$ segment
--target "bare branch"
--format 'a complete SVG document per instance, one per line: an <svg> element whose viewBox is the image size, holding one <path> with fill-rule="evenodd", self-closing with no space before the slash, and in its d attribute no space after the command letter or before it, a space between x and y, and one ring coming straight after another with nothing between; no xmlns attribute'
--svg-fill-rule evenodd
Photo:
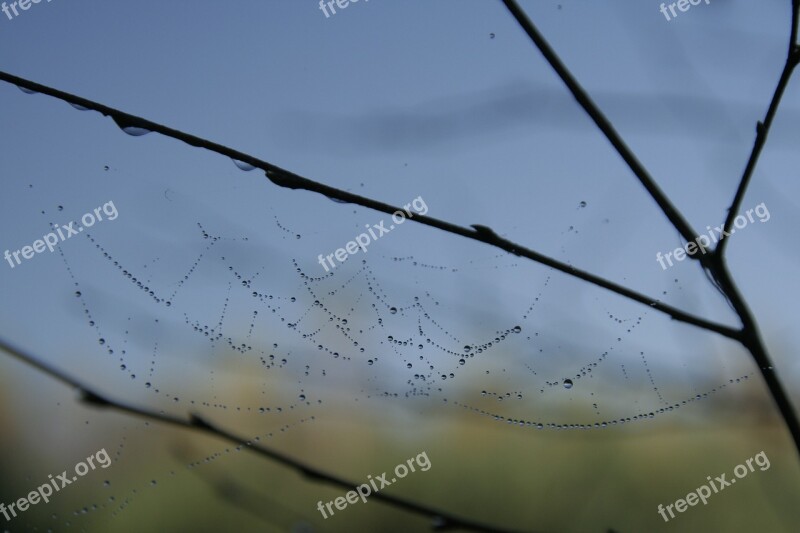
<svg viewBox="0 0 800 533"><path fill-rule="evenodd" d="M253 442L217 426L213 423L193 413L189 413L189 419L180 418L115 400L98 392L89 385L43 362L32 355L0 338L0 349L27 364L45 373L66 385L76 388L81 394L84 401L97 407L114 409L123 413L136 416L187 429L208 433L247 449L274 462L294 470L315 482L328 484L348 490L354 490L360 484L305 464L298 460L262 445ZM450 530L461 529L483 532L512 532L510 530L487 525L381 492L375 492L369 498L381 501L393 507L418 515L430 518L434 521L431 527L438 530Z"/></svg>
<svg viewBox="0 0 800 533"><path fill-rule="evenodd" d="M750 353L756 363L793 439L796 450L800 455L800 422L786 393L776 375L756 322L732 278L725 263L723 254L726 239L722 239L713 254L696 254L693 258L698 259L713 279L717 287L728 300L742 322L742 328L737 339ZM694 240L694 232L649 176L604 115L563 64L560 59L515 0L503 0L504 4L570 90L574 97L618 151L676 228L688 242ZM725 224L726 230L730 230L763 146L783 93L795 67L800 60L800 48L796 43L800 4L800 0L792 0L793 11L789 53L786 64L771 103L764 123L759 123L754 148Z"/></svg>
<svg viewBox="0 0 800 533"><path fill-rule="evenodd" d="M263 170L272 182L282 187L316 192L343 202L355 204L389 214L393 213L401 208L322 184L303 177L252 156L195 136L188 134L71 94L5 73L0 71L0 80L77 105L84 108L94 110L112 118L121 127L134 127L156 132L194 146L221 154ZM670 316L675 320L697 326L738 341L741 335L737 329L696 316L610 281L567 264L498 236L492 229L481 225L473 225L471 229L424 215L416 215L410 220L454 234L485 243L519 256L524 257L648 306Z"/></svg>
<svg viewBox="0 0 800 533"><path fill-rule="evenodd" d="M567 87L570 92L579 104L609 141L673 225L687 242L694 240L697 234L656 183L642 164L620 136L611 123L563 63L547 41L520 7L515 0L502 0L506 7L536 46Z"/></svg>
<svg viewBox="0 0 800 533"><path fill-rule="evenodd" d="M763 148L766 143L769 132L783 95L793 73L800 60L800 49L795 42L798 29L798 17L800 17L800 0L793 0L793 6L791 35L788 55L781 75L765 117L763 121L757 123L756 130L756 138L749 158L724 224L724 232L730 233L756 166ZM728 238L722 237L715 250L716 254L722 255L728 242Z"/></svg>
<svg viewBox="0 0 800 533"><path fill-rule="evenodd" d="M800 422L789 397L776 375L776 371L761 337L757 323L739 290L732 278L726 264L723 256L714 255L713 259L720 283L731 304L743 322L743 337L742 344L750 353L762 376L795 444L796 449L800 455Z"/></svg>

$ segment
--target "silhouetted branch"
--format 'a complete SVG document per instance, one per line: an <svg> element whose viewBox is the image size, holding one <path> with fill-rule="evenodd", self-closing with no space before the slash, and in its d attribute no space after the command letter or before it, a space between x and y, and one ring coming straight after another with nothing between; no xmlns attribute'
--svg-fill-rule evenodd
<svg viewBox="0 0 800 533"><path fill-rule="evenodd" d="M127 414L141 417L170 425L207 433L228 441L279 464L294 470L318 483L324 483L348 490L354 490L360 484L305 464L298 460L260 444L251 441L222 428L194 413L189 413L189 418L185 419L115 400L102 394L89 385L43 362L32 355L0 338L0 349L61 382L78 390L84 401L96 407L113 409ZM444 530L452 530L461 529L484 532L511 532L512 530L487 525L433 508L381 492L374 492L370 498L414 514L431 518L434 522L431 529Z"/></svg>
<svg viewBox="0 0 800 533"><path fill-rule="evenodd" d="M794 46L788 56L784 67L767 112L764 121L757 123L755 142L732 203L729 209L724 225L724 231L729 234L734 224L734 220L738 214L747 189L763 148L766 144L767 138L782 97L796 66L800 60L800 48ZM723 235L714 252L722 256L729 239ZM797 15L796 10L793 19L793 24L797 24ZM793 29L793 34L796 30L796 25Z"/></svg>
<svg viewBox="0 0 800 533"><path fill-rule="evenodd" d="M101 104L5 73L0 71L0 80L71 103L84 108L94 110L112 118L119 127L134 127L156 132L194 146L215 152L264 170L268 178L277 185L293 189L302 189L322 194L328 197L390 214L402 209L394 206L316 182L249 155L218 144L114 109ZM691 314L593 274L589 273L503 238L490 228L480 225L473 225L471 229L424 215L416 215L410 220L448 232L491 245L518 256L524 257L648 306L670 316L676 320L700 327L738 341L741 331Z"/></svg>
<svg viewBox="0 0 800 533"><path fill-rule="evenodd" d="M577 101L604 134L658 204L662 211L687 242L693 241L696 235L677 210L661 191L621 138L602 112L562 63L558 56L515 0L501 0L568 88ZM788 396L777 377L754 318L731 276L724 259L724 252L727 239L722 239L712 254L698 253L692 257L699 260L740 318L742 326L738 340L750 353L759 369L795 444L796 451L800 454L800 422ZM783 93L795 68L800 60L800 49L796 42L800 12L800 0L792 0L792 11L789 50L785 66L775 91L764 122L758 122L755 144L724 225L726 231L730 231L763 147Z"/></svg>
<svg viewBox="0 0 800 533"><path fill-rule="evenodd" d="M563 63L553 49L520 7L515 0L502 0L506 7L514 17L564 83L577 102L605 136L658 205L673 225L688 242L694 240L697 234L682 215L661 190L642 164L617 132L611 123Z"/></svg>

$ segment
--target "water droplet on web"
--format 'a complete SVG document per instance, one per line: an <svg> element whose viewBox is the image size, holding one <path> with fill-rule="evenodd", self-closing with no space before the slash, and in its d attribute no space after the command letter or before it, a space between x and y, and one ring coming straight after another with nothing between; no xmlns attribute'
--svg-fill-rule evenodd
<svg viewBox="0 0 800 533"><path fill-rule="evenodd" d="M391 314L396 314L397 312L397 308L395 307L391 307L389 310Z"/></svg>
<svg viewBox="0 0 800 533"><path fill-rule="evenodd" d="M98 341L100 345L104 345L106 341L105 340L104 338L100 338Z"/></svg>
<svg viewBox="0 0 800 533"><path fill-rule="evenodd" d="M566 389L570 389L573 387L573 383L572 380L568 379L563 380L563 384Z"/></svg>
<svg viewBox="0 0 800 533"><path fill-rule="evenodd" d="M587 202L586 201L582 201L579 203L579 207L582 208L586 207L587 206Z"/></svg>
<svg viewBox="0 0 800 533"><path fill-rule="evenodd" d="M521 328L520 326L516 326L511 330L515 333L519 333L521 332Z"/></svg>
<svg viewBox="0 0 800 533"><path fill-rule="evenodd" d="M90 109L90 108L82 106L78 104L70 103L71 106L76 109L80 111L89 111Z"/></svg>
<svg viewBox="0 0 800 533"><path fill-rule="evenodd" d="M57 207L59 211L63 211L63 207L64 206L61 205L57 206Z"/></svg>
<svg viewBox="0 0 800 533"><path fill-rule="evenodd" d="M82 293L80 291L76 291L75 294L76 297L80 297Z"/></svg>
<svg viewBox="0 0 800 533"><path fill-rule="evenodd" d="M21 86L16 85L16 87L24 93L27 94L38 94L37 92L23 87Z"/></svg>

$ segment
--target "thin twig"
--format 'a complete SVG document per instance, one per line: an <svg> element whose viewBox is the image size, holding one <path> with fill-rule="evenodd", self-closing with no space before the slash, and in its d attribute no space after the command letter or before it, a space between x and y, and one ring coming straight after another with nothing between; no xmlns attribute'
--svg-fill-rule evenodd
<svg viewBox="0 0 800 533"><path fill-rule="evenodd" d="M720 282L732 305L744 324L742 344L751 354L784 421L794 442L796 448L800 454L800 422L789 397L778 378L775 369L759 331L758 325L756 321L734 281L729 271L724 256L713 256Z"/></svg>
<svg viewBox="0 0 800 533"><path fill-rule="evenodd" d="M785 65L763 121L757 123L756 132L756 138L749 158L732 203L728 211L724 226L724 233L714 252L721 256L724 252L729 239L723 235L731 233L734 224L734 220L738 215L743 200L763 148L766 143L768 135L781 100L796 66L800 60L800 50L795 45L787 58ZM793 15L793 24L797 24L797 11ZM792 26L792 33L796 32L796 26Z"/></svg>
<svg viewBox="0 0 800 533"><path fill-rule="evenodd" d="M722 239L713 253L694 255L711 276L717 287L727 299L742 322L742 328L737 339L750 353L759 369L793 440L796 451L800 455L800 422L788 396L777 377L754 318L731 276L724 259L724 252L727 239ZM501 0L562 80L579 103L623 158L640 181L651 194L675 228L683 235L687 242L694 241L694 233L677 210L662 193L601 111L563 64L558 56L515 0ZM759 123L754 147L725 223L725 229L730 230L763 147L784 91L795 67L800 60L800 49L795 42L800 18L800 0L792 0L792 16L789 51L786 63L769 107L764 123Z"/></svg>
<svg viewBox="0 0 800 533"><path fill-rule="evenodd" d="M577 102L584 110L612 145L673 225L687 242L694 240L697 235L688 222L662 191L643 165L627 145L608 119L563 63L547 41L520 7L515 0L502 0L506 7L564 83Z"/></svg>
<svg viewBox="0 0 800 533"><path fill-rule="evenodd" d="M189 418L185 419L115 400L99 392L91 386L44 362L22 349L17 347L3 339L0 339L0 349L66 385L76 388L84 401L98 408L109 408L127 414L141 417L170 425L207 433L228 441L279 464L294 470L315 482L327 484L348 490L354 490L360 484L305 464L298 460L221 428L197 414L189 413ZM461 529L484 532L513 532L510 530L487 525L427 506L381 492L375 492L369 498L382 501L396 508L404 510L413 514L430 518L434 521L431 529L444 530Z"/></svg>
<svg viewBox="0 0 800 533"><path fill-rule="evenodd" d="M195 136L153 122L65 92L42 85L1 71L0 80L88 109L94 110L112 118L120 127L135 127L158 133L197 147L221 154L263 170L272 182L283 187L311 191L348 203L355 204L389 214L393 213L401 208L335 188L303 177L252 156ZM593 274L579 269L501 237L492 229L482 225L474 225L468 228L427 216L415 215L410 220L496 247L518 256L524 257L648 306L670 316L675 320L700 327L738 341L741 333L737 329L696 316Z"/></svg>

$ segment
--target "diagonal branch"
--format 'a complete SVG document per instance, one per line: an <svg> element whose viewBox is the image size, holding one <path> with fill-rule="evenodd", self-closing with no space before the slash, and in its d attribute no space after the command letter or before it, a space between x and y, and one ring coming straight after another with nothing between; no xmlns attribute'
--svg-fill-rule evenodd
<svg viewBox="0 0 800 533"><path fill-rule="evenodd" d="M742 336L743 334L742 344L750 353L759 370L772 397L793 439L799 454L800 452L800 422L794 409L790 398L779 380L774 367L762 338L756 321L732 277L723 256L715 254L712 258L719 282L734 309L741 319L743 324Z"/></svg>
<svg viewBox="0 0 800 533"><path fill-rule="evenodd" d="M741 320L742 328L737 339L750 353L760 372L794 442L796 450L800 455L800 423L788 395L776 375L770 358L759 332L757 323L731 276L724 259L724 247L727 241L723 238L712 254L695 255ZM575 98L629 165L631 169L660 206L663 212L688 242L694 240L693 231L659 189L597 106L563 64L560 59L515 0L502 0L507 8L570 90ZM726 230L729 230L737 213L773 120L783 93L795 67L800 61L800 48L796 43L800 13L800 0L792 0L792 18L790 35L789 54L764 122L758 124L756 141L743 177L725 223Z"/></svg>
<svg viewBox="0 0 800 533"><path fill-rule="evenodd" d="M109 408L126 414L140 417L170 425L210 434L233 443L274 462L296 471L315 482L327 484L348 490L354 490L359 484L305 464L298 460L260 444L255 443L220 427L196 414L189 413L189 418L185 419L115 400L105 396L88 385L41 361L32 355L0 338L0 350L39 370L66 385L76 388L81 393L83 401L99 408ZM375 492L370 497L402 510L435 520L432 528L439 530L448 530L461 529L483 532L509 532L513 531L484 524L439 510L434 508L380 492Z"/></svg>
<svg viewBox="0 0 800 533"><path fill-rule="evenodd" d="M401 208L342 190L311 180L249 155L210 141L197 137L65 92L42 85L1 71L0 79L28 90L48 95L82 108L94 110L112 118L118 126L124 128L133 127L155 132L197 147L221 154L263 170L272 182L282 187L316 192L343 202L355 204L389 214L393 213ZM500 237L492 229L478 224L468 228L423 215L416 215L410 220L454 234L491 245L513 254L526 258L648 306L670 316L675 320L697 326L735 340L740 340L740 330L696 316L610 281Z"/></svg>
<svg viewBox="0 0 800 533"><path fill-rule="evenodd" d="M734 220L739 213L741 205L762 151L766 143L769 132L783 95L792 75L800 60L800 46L792 46L763 122L758 122L756 129L756 138L749 158L724 224L724 232L730 233L734 224ZM722 255L728 242L729 238L722 238L714 252ZM792 33L795 34L797 30L797 21L799 7L794 7Z"/></svg>
<svg viewBox="0 0 800 533"><path fill-rule="evenodd" d="M566 67L547 41L520 7L515 0L502 0L506 7L564 83L574 98L609 141L673 225L687 242L693 241L697 235L690 225L658 186L643 165L622 138L608 119Z"/></svg>

